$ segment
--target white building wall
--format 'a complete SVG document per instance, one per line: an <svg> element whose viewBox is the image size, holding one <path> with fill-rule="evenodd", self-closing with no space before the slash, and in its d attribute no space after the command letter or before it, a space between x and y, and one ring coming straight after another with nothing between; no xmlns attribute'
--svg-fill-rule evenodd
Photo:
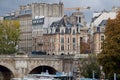
<svg viewBox="0 0 120 80"><path fill-rule="evenodd" d="M101 42L102 44L101 36L99 35L104 34L103 32L105 31L101 29L103 29L104 28L105 30L105 24L104 26L100 26L99 23L100 25L103 20L108 20L110 18L111 19L115 19L117 14L117 12L112 12L114 11L108 12L104 11L106 12L101 12L93 13L93 20L91 24L91 36L92 44L90 44L94 46L92 46L94 50L92 51L95 53L100 53L101 49ZM102 33L98 33L97 28L98 27L100 27L100 32ZM97 33L96 34L96 32L97 32Z"/></svg>
<svg viewBox="0 0 120 80"><path fill-rule="evenodd" d="M44 24L34 25L32 25L32 37L35 37L40 36L40 32L41 34L41 35L47 32L43 30L45 30L45 28L49 28L52 23L61 19L63 17L44 17Z"/></svg>
<svg viewBox="0 0 120 80"><path fill-rule="evenodd" d="M62 17L45 17L45 21L43 27L44 28L48 28L52 23L53 22L57 21L62 19Z"/></svg>
<svg viewBox="0 0 120 80"><path fill-rule="evenodd" d="M112 12L114 11L110 12L97 12L93 13L93 19L94 19L91 23L90 28L91 26L91 34L92 36L94 32L94 28L98 26L99 26L100 23L104 20L108 20L109 18L112 19L116 18L117 12Z"/></svg>
<svg viewBox="0 0 120 80"><path fill-rule="evenodd" d="M3 19L2 15L1 17L0 15L0 21L4 20Z"/></svg>

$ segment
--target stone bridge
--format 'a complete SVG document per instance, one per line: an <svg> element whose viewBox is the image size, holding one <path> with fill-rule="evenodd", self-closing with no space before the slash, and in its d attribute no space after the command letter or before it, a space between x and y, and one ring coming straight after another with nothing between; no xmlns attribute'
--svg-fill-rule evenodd
<svg viewBox="0 0 120 80"><path fill-rule="evenodd" d="M54 74L58 71L61 72L65 70L66 69L62 69L66 66L63 65L65 65L64 61L63 56L59 56L47 55L33 55L35 56L31 55L33 56L23 55L16 55L12 56L8 55L1 55L0 58L0 80L10 80L11 77L22 77L28 74L37 74L43 72L45 72L47 69L50 74ZM69 62L69 65L68 66L72 65L73 62Z"/></svg>
<svg viewBox="0 0 120 80"><path fill-rule="evenodd" d="M20 77L22 77L28 74L40 74L42 72L46 72L46 70L51 74L55 74L57 72L67 72L67 73L73 70L74 66L75 68L77 64L78 66L78 60L77 60L73 58L75 56L70 55L64 56L48 55L29 55L31 56L25 55L0 55L0 80L10 80L10 78L17 77L15 78Z"/></svg>

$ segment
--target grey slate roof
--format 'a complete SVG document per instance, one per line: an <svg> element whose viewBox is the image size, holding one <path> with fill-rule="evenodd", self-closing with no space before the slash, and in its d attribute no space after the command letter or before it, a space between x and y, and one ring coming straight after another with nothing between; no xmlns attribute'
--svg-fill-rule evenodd
<svg viewBox="0 0 120 80"><path fill-rule="evenodd" d="M100 24L98 25L101 26L105 26L107 22L107 20L102 20Z"/></svg>
<svg viewBox="0 0 120 80"><path fill-rule="evenodd" d="M72 27L74 25L69 19L69 17L65 16L61 19L61 20L53 22L50 26L51 27L62 27L60 26L68 27ZM84 26L80 23L79 23L74 24L78 27L82 27Z"/></svg>

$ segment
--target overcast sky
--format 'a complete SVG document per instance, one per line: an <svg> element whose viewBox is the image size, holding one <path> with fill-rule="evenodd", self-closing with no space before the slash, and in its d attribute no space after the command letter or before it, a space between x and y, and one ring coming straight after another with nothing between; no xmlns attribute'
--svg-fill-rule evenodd
<svg viewBox="0 0 120 80"><path fill-rule="evenodd" d="M84 11L86 16L85 16L88 23L90 21L92 14L93 11L100 11L105 9L106 10L112 10L110 9L114 6L118 7L116 6L120 6L120 0L61 0L62 1L63 1L65 7L81 7L90 6L91 8L90 10L86 10ZM41 2L54 3L58 3L60 0L0 0L0 16L4 16L5 14L16 10L21 5L29 4L35 2Z"/></svg>

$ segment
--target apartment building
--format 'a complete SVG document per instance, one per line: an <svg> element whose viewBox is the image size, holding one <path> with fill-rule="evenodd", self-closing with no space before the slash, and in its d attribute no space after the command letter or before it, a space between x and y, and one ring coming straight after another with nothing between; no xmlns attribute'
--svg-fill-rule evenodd
<svg viewBox="0 0 120 80"><path fill-rule="evenodd" d="M63 54L67 55L72 54L76 55L78 54L79 56L80 52L80 44L81 40L85 42L87 42L88 38L88 28L86 26L83 13L79 12L75 12L70 16L66 16L68 15L64 16L61 20L56 21L51 24L49 28L46 29L46 33L43 34L43 36L39 37L38 36L34 44L36 45L35 50L36 51L44 51L42 52L46 51L48 53L46 54L53 55L65 55Z"/></svg>
<svg viewBox="0 0 120 80"><path fill-rule="evenodd" d="M41 3L34 3L26 5L21 5L18 10L15 11L13 16L13 13L8 16L4 16L5 19L10 19L8 20L16 19L20 21L20 40L18 46L19 51L21 51L25 53L30 53L36 51L47 52L47 54L61 55L64 54L80 54L80 42L82 41L87 42L88 40L88 29L86 26L85 18L82 12L75 12L71 15L70 16L64 15L64 6L62 2L57 3L59 4L53 3L55 4Z"/></svg>
<svg viewBox="0 0 120 80"><path fill-rule="evenodd" d="M64 7L62 2L58 3L60 4L56 4L40 3L31 3L33 4L24 5L20 6L20 7L16 12L17 19L20 21L20 28L21 32L19 44L19 50L24 52L27 53L31 53L34 49L35 48L33 44L33 43L36 39L36 37L41 36L42 36L43 32L44 32L44 28L45 28L49 27L52 22L56 20L58 20L62 18L64 14L63 11L63 7Z"/></svg>
<svg viewBox="0 0 120 80"><path fill-rule="evenodd" d="M92 37L91 42L92 40L91 48L93 49L93 53L97 53L96 54L101 52L102 51L101 46L102 48L102 43L105 38L105 33L104 35L105 28L107 21L109 18L112 19L116 18L117 12L115 11L104 11L100 12L95 12L94 11L93 16L91 24L91 27L90 25L91 29L91 39Z"/></svg>

